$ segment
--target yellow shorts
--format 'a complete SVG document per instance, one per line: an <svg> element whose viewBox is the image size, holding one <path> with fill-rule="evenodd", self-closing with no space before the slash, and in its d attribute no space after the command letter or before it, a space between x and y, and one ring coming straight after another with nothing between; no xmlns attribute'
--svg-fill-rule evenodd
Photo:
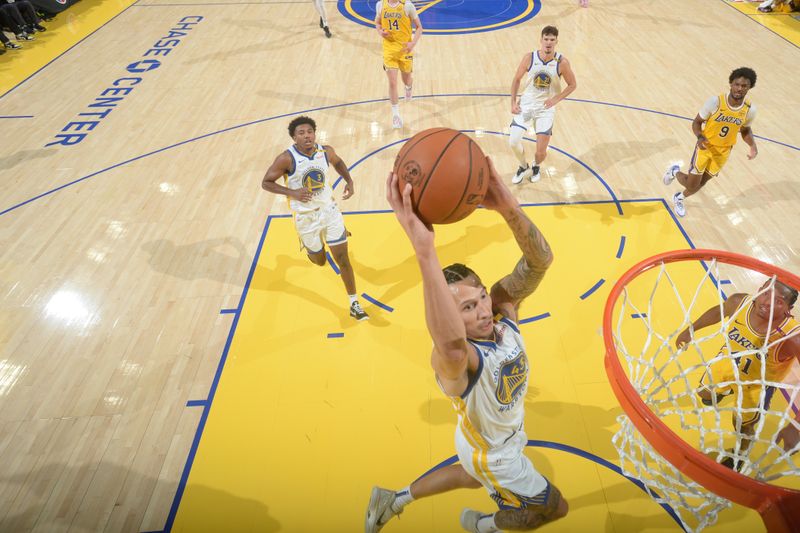
<svg viewBox="0 0 800 533"><path fill-rule="evenodd" d="M736 365L738 369L738 374L734 369L735 360L728 358L715 362L700 380L702 386L717 395L733 395L732 403L727 405L738 406L737 394L741 393L742 397L741 406L741 420L743 424L750 424L758 420L760 415L758 411L762 408L768 410L774 391L773 387L756 384L738 386L734 382L740 382L760 380L760 370L758 363L755 355L742 356ZM762 389L765 394L762 403ZM718 397L718 402L722 399Z"/></svg>
<svg viewBox="0 0 800 533"><path fill-rule="evenodd" d="M404 73L408 73L412 72L413 64L413 53L408 53L402 50L404 45L396 45L383 47L383 64L385 69L398 69Z"/></svg>
<svg viewBox="0 0 800 533"><path fill-rule="evenodd" d="M712 177L716 177L727 161L733 146L720 146L708 145L708 149L700 149L696 146L691 161L690 173L700 175L707 173Z"/></svg>

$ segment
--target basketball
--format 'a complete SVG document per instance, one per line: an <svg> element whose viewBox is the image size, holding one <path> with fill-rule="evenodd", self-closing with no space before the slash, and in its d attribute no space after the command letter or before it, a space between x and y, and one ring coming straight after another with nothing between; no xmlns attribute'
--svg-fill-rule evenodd
<svg viewBox="0 0 800 533"><path fill-rule="evenodd" d="M489 168L484 154L476 142L463 133L449 128L434 128L418 132L404 144L395 160L394 171L398 178L398 184L401 194L407 182L412 185L411 201L417 214L423 222L431 224L449 224L464 219L482 202L489 183Z"/></svg>

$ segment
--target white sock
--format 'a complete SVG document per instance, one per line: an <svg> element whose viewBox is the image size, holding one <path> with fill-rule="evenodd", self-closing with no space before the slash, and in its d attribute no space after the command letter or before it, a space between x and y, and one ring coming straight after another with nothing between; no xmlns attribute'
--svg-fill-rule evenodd
<svg viewBox="0 0 800 533"><path fill-rule="evenodd" d="M324 3L324 0L313 0L316 8L321 17L323 22L323 26L328 26L328 21L326 11Z"/></svg>
<svg viewBox="0 0 800 533"><path fill-rule="evenodd" d="M478 521L477 526L477 530L481 533L493 533L500 532L495 523L494 514L482 516Z"/></svg>
<svg viewBox="0 0 800 533"><path fill-rule="evenodd" d="M392 112L393 116L399 116L399 104L392 104L391 109L392 107Z"/></svg>
<svg viewBox="0 0 800 533"><path fill-rule="evenodd" d="M356 294L352 294L354 295L348 295L348 297L350 301L350 305L352 306L352 304L358 301L358 298Z"/></svg>
<svg viewBox="0 0 800 533"><path fill-rule="evenodd" d="M395 492L396 497L394 501L391 506L393 512L398 513L407 505L413 501L414 499L410 491L410 487L407 487L401 490Z"/></svg>

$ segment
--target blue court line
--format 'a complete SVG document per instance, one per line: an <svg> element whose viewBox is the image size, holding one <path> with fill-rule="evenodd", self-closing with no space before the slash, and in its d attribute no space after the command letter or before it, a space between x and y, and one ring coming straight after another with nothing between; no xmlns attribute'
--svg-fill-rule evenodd
<svg viewBox="0 0 800 533"><path fill-rule="evenodd" d="M344 333L343 332L340 332L336 333L329 333L327 334L327 338L342 338L344 337Z"/></svg>
<svg viewBox="0 0 800 533"><path fill-rule="evenodd" d="M549 317L552 315L548 312L546 312L541 314L531 317L519 320L519 324L521 325L544 319Z"/></svg>
<svg viewBox="0 0 800 533"><path fill-rule="evenodd" d="M27 204L88 179L125 165L189 143L238 129L286 117L351 106L382 102L387 102L388 97L340 104L336 104L286 113L244 123L205 134L166 146L107 167L47 191L0 211L0 217ZM421 95L414 98L419 99L449 97L508 97L508 94L490 93L478 93L474 94L458 93L444 93L446 94ZM631 109L691 120L687 118L647 109L605 102L573 99L568 98L569 101L597 104ZM586 165L560 149L553 147L557 151L576 161L588 170L603 183L612 195L613 194L605 181L596 173ZM800 148L766 138L756 136L757 138L785 146L800 151ZM527 137L526 140L536 141Z"/></svg>
<svg viewBox="0 0 800 533"><path fill-rule="evenodd" d="M189 400L186 404L187 407L204 406L208 405L208 400Z"/></svg>
<svg viewBox="0 0 800 533"><path fill-rule="evenodd" d="M203 411L182 473L176 491L163 531L171 531L179 505L186 487L191 469L199 444L219 383L221 376L241 314L237 313L234 317L217 369L215 373L207 399L207 403L203 407ZM239 304L237 308L242 309L251 284L270 224L273 217L271 214L267 219L251 264Z"/></svg>
<svg viewBox="0 0 800 533"><path fill-rule="evenodd" d="M718 282L722 285L725 285L732 284L732 281L728 279L723 279Z"/></svg>
<svg viewBox="0 0 800 533"><path fill-rule="evenodd" d="M580 299L583 300L587 298L597 290L605 281L605 279L601 279L597 282L596 282L594 286L593 286L580 296Z"/></svg>
<svg viewBox="0 0 800 533"><path fill-rule="evenodd" d="M58 55L20 82L6 92L0 95L0 99L11 93L13 91L54 62L74 48L90 37L95 33L121 15L135 5L132 4L112 17L103 24L71 46L65 51Z"/></svg>
<svg viewBox="0 0 800 533"><path fill-rule="evenodd" d="M340 275L340 271L338 267L328 251L326 250L325 254L326 254L327 261L330 266L337 275Z"/></svg>
<svg viewBox="0 0 800 533"><path fill-rule="evenodd" d="M362 293L362 297L366 300L375 305L389 312L393 312L395 308L393 308L388 305L381 302L365 293Z"/></svg>
<svg viewBox="0 0 800 533"><path fill-rule="evenodd" d="M624 248L626 243L626 236L622 235L620 239L620 242L616 256L617 259L620 259L623 253Z"/></svg>
<svg viewBox="0 0 800 533"><path fill-rule="evenodd" d="M644 313L634 313L636 314L631 314L631 318L646 318L648 314Z"/></svg>
<svg viewBox="0 0 800 533"><path fill-rule="evenodd" d="M755 19L752 19L751 16L737 9L733 6L722 0L723 3L727 5L734 10L747 18L757 23L758 25L774 34L790 44L796 48L800 48L797 44L793 42L777 32L762 24Z"/></svg>
<svg viewBox="0 0 800 533"><path fill-rule="evenodd" d="M603 458L579 448L564 444L550 441L538 440L528 440L527 445L529 447L551 449L572 454L582 458L587 459L616 473L623 477L638 487L649 496L648 491L642 482L637 479L626 476L622 471L620 467ZM454 455L433 467L420 476L415 481L423 478L433 472L441 468L454 464L458 461L458 457ZM682 523L673 508L665 503L658 503L673 519L684 530ZM658 493L652 493L658 498ZM570 475L566 473L563 475Z"/></svg>
<svg viewBox="0 0 800 533"><path fill-rule="evenodd" d="M411 137L408 137L403 139L393 142L377 149L364 156L361 158L348 168L348 172L350 172L361 163L372 156L388 148L407 141ZM343 179L340 175L331 188L335 189L336 187Z"/></svg>
<svg viewBox="0 0 800 533"><path fill-rule="evenodd" d="M222 314L234 314L238 312L238 309L221 309L219 313Z"/></svg>
<svg viewBox="0 0 800 533"><path fill-rule="evenodd" d="M32 115L18 115L14 116L0 116L0 119L13 119L30 118L34 118L34 116Z"/></svg>

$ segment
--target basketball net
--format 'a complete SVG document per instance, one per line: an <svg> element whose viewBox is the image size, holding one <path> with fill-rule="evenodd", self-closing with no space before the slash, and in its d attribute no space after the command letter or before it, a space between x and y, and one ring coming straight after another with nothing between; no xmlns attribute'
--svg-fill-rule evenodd
<svg viewBox="0 0 800 533"><path fill-rule="evenodd" d="M606 365L612 385L626 412L618 418L620 428L611 441L618 452L623 474L640 482L655 502L670 507L687 531L699 531L717 522L718 513L731 505L731 500L760 510L770 531L783 529L787 519L770 522L766 515L780 505L773 503L786 497L798 508L796 488L800 488L800 456L792 457L799 447L786 451L776 442L778 432L788 424L800 429L794 413L800 398L800 388L791 368L786 376L768 381L765 360L777 343L788 337L774 333L759 348L738 336L745 315L735 312L728 317L723 316L724 295L721 280L749 278L740 286L759 290L738 290L756 297L766 293L771 303L780 293L775 291L776 275L769 276L768 270L781 271L763 263L755 269L755 260L721 252L698 250L663 254L637 265L625 274L609 296L604 319L604 334L607 350ZM691 323L716 305L718 323L696 331ZM705 405L698 394L702 377L706 389L716 392ZM675 347L678 336L689 327L690 340L680 348ZM785 318L770 315L768 331L774 331ZM742 432L742 423L755 418L751 437ZM778 273L779 280L797 289L796 276L788 279ZM800 334L799 328L789 336Z"/></svg>

